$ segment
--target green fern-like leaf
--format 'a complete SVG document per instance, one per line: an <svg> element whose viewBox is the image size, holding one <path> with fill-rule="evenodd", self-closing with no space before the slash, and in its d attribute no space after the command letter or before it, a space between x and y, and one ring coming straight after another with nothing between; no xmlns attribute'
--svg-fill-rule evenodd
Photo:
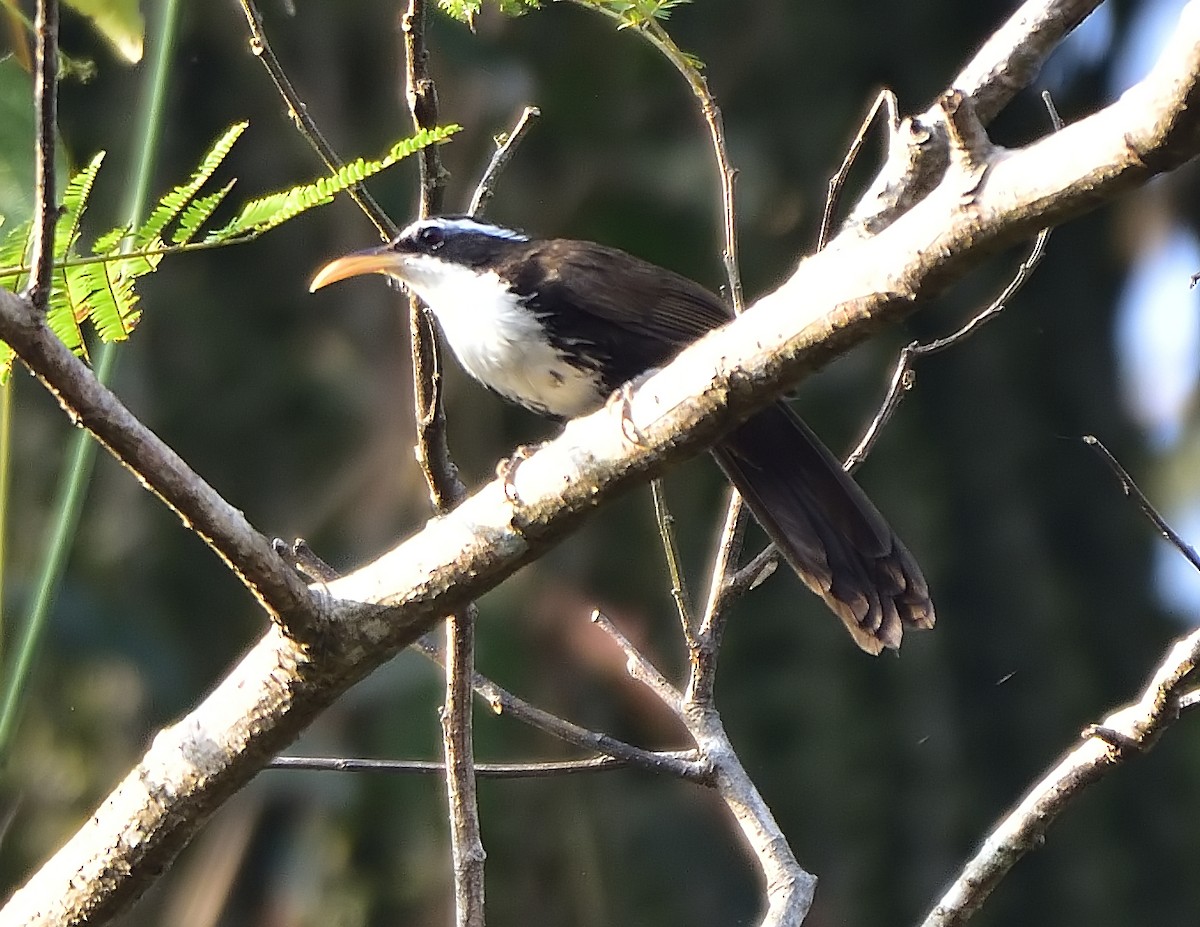
<svg viewBox="0 0 1200 927"><path fill-rule="evenodd" d="M402 159L430 145L442 142L461 129L458 124L421 131L412 137L396 143L383 158L377 161L358 159L345 165L334 175L306 184L250 201L229 224L207 235L206 242L222 242L263 233L314 207L331 201L335 194L381 171Z"/></svg>
<svg viewBox="0 0 1200 927"><path fill-rule="evenodd" d="M80 222L85 211L95 179L105 156L105 152L100 152L92 160L89 165L72 177L64 190L62 206L55 230L54 257L56 261L62 261L78 239Z"/></svg>
<svg viewBox="0 0 1200 927"><path fill-rule="evenodd" d="M229 128L209 151L187 183L176 187L161 198L144 224L134 232L132 238L134 250L145 249L163 237L164 229L183 211L187 208L198 192L219 167L233 146L248 127L248 123L243 121Z"/></svg>
<svg viewBox="0 0 1200 927"><path fill-rule="evenodd" d="M93 244L92 249L94 254L106 254L116 250L121 241L132 234L132 226L127 224L110 230L97 238Z"/></svg>
<svg viewBox="0 0 1200 927"><path fill-rule="evenodd" d="M107 341L125 340L136 325L141 313L135 308L138 300L134 287L135 275L123 272L125 262L101 262L73 268L74 286L80 294L78 305L86 307L87 313L86 318L92 323L101 339Z"/></svg>
<svg viewBox="0 0 1200 927"><path fill-rule="evenodd" d="M25 263L29 236L32 226L31 221L25 221L9 229L0 239L0 268L21 268ZM0 286L11 292L18 292L27 274L14 270L7 273L0 272Z"/></svg>
<svg viewBox="0 0 1200 927"><path fill-rule="evenodd" d="M192 241L206 222L232 189L237 180L231 180L221 189L213 193L195 200L185 210L171 239L173 245L181 245Z"/></svg>
<svg viewBox="0 0 1200 927"><path fill-rule="evenodd" d="M81 311L71 292L70 278L64 270L56 275L59 279L59 283L51 288L48 299L47 314L47 323L50 328L69 349L75 353L86 357L86 348L76 311Z"/></svg>
<svg viewBox="0 0 1200 927"><path fill-rule="evenodd" d="M71 258L80 233L80 223L85 212L94 182L104 158L104 152L99 152L84 169L73 176L65 187L60 215L56 223L53 257L56 267L52 277L52 285L47 305L47 324L73 352L86 355L80 323L87 315L86 308L77 302L79 291L72 279L72 275L63 263Z"/></svg>
<svg viewBox="0 0 1200 927"><path fill-rule="evenodd" d="M474 17L482 10L482 0L438 0L438 7L449 16L468 25L473 24Z"/></svg>
<svg viewBox="0 0 1200 927"><path fill-rule="evenodd" d="M147 220L137 229L122 225L106 232L94 241L91 258L81 258L78 248L82 218L104 155L100 153L68 182L63 194L63 205L55 228L53 285L48 299L47 324L71 350L86 358L86 340L81 326L87 322L103 341L125 340L141 318L135 280L158 269L165 253L199 247L194 241L234 186L233 179L214 193L198 196L247 127L240 122L221 135L186 183L175 187L158 201ZM205 244L221 244L254 237L317 205L330 201L336 194L429 145L444 141L461 128L453 125L422 132L396 143L380 160L355 160L331 176L247 203L232 222L205 237ZM0 285L15 292L27 282L31 223L25 222L0 234ZM8 376L15 354L0 341L0 383ZM533 0L507 0L528 4ZM172 246L163 244L168 235Z"/></svg>

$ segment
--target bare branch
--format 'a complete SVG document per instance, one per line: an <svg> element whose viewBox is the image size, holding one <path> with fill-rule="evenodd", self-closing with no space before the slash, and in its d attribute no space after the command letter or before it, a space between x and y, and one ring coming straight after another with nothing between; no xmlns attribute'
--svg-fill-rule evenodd
<svg viewBox="0 0 1200 927"><path fill-rule="evenodd" d="M445 773L446 767L442 762L383 760L357 758L280 756L273 759L266 767L270 769L429 775ZM516 764L476 763L474 768L478 778L500 780L546 778L629 769L629 763L611 756L602 755L579 760L531 762ZM685 760L691 753L673 753L662 756Z"/></svg>
<svg viewBox="0 0 1200 927"><path fill-rule="evenodd" d="M1018 92L1031 84L1046 61L1065 37L1099 6L1102 0L1028 0L1017 9L1005 24L993 34L950 85L972 100L976 114L984 125L990 124Z"/></svg>
<svg viewBox="0 0 1200 927"><path fill-rule="evenodd" d="M305 585L275 552L270 541L252 528L242 513L228 503L155 434L142 424L95 376L85 363L71 353L27 302L0 289L0 330L23 361L56 398L72 421L88 429L147 488L179 516L184 525L201 537L256 597L274 619L298 640L312 640L319 635L319 612Z"/></svg>
<svg viewBox="0 0 1200 927"><path fill-rule="evenodd" d="M592 614L592 621L609 635L626 656L626 667L630 677L640 682L656 694L660 700L678 716L681 712L682 695L667 679L601 611L595 610Z"/></svg>
<svg viewBox="0 0 1200 927"><path fill-rule="evenodd" d="M514 155L517 148L535 121L541 114L537 107L527 105L511 131L501 139L497 139L497 149L476 188L468 208L468 214L472 216L482 215L495 190L495 185L499 175Z"/></svg>
<svg viewBox="0 0 1200 927"><path fill-rule="evenodd" d="M682 570L675 529L675 521L668 508L662 481L656 479L651 482L651 489L655 519L665 557L668 575L671 584L670 593L673 599L684 639L690 650L693 644L694 627L691 607Z"/></svg>
<svg viewBox="0 0 1200 927"><path fill-rule="evenodd" d="M273 51L264 30L261 14L253 0L239 0L250 32L250 51L262 62L287 108L288 114L296 127L321 159L330 174L338 173L344 163L320 130ZM383 240L388 240L396 234L396 226L374 199L364 185L356 182L347 187L347 193L374 225Z"/></svg>
<svg viewBox="0 0 1200 927"><path fill-rule="evenodd" d="M1126 470L1099 439L1092 435L1085 435L1082 439L1085 444L1091 446L1101 457L1117 477L1126 496L1131 498L1155 527L1158 533L1181 553L1195 569L1200 570L1200 554L1175 531L1158 511Z"/></svg>
<svg viewBox="0 0 1200 927"><path fill-rule="evenodd" d="M58 0L38 0L34 29L36 38L36 65L34 89L34 101L36 132L34 169L36 215L33 228L31 252L31 271L28 295L38 314L46 312L53 268L54 235L58 214L54 170L57 118Z"/></svg>
<svg viewBox="0 0 1200 927"><path fill-rule="evenodd" d="M472 715L472 681L474 673L474 629L478 612L473 601L448 616L445 630L447 642L446 693L441 717L455 889L456 923L459 927L484 927L484 852L480 827L474 763ZM466 489L451 458L447 442L445 413L441 395L441 353L436 329L415 293L410 294L410 344L417 439L416 454L436 512L443 513L466 496ZM426 40L426 0L409 0L402 22L407 101L415 130L435 128L439 119L437 91L428 68L429 55ZM419 215L423 217L443 211L447 177L435 145L419 153Z"/></svg>
<svg viewBox="0 0 1200 927"><path fill-rule="evenodd" d="M1182 683L1200 661L1200 629L1176 641L1149 679L1139 699L1084 731L1085 742L1070 752L1034 786L996 828L923 923L923 927L956 927L965 923L1017 861L1031 850L1041 846L1049 826L1082 790L1130 758L1150 748L1165 728L1178 718L1178 700Z"/></svg>
<svg viewBox="0 0 1200 927"><path fill-rule="evenodd" d="M1027 0L986 43L950 85L969 106L981 126L988 125L1010 99L1033 80L1058 43L1097 7L1101 0ZM925 196L940 181L948 168L949 142L946 114L939 100L922 114L900 120L889 134L886 160L870 188L852 212L847 224L862 234L875 234Z"/></svg>
<svg viewBox="0 0 1200 927"><path fill-rule="evenodd" d="M889 138L894 138L899 128L900 119L896 95L886 87L878 93L859 126L838 169L828 182L826 197L815 250L820 251L826 246L833 229L834 216L841 191L852 167L861 151L871 128L877 120L881 110L885 111Z"/></svg>
<svg viewBox="0 0 1200 927"><path fill-rule="evenodd" d="M837 354L902 316L992 254L1181 165L1200 151L1200 2L1191 0L1151 73L1109 106L1025 148L989 152L985 181L952 167L921 200L872 238L843 231L821 252L803 261L789 280L723 329L687 349L676 361L630 390L628 403L574 421L504 480L496 480L374 562L329 585L327 594L356 602L332 602L316 646L300 646L272 628L215 692L182 721L160 733L141 764L104 801L82 830L13 896L0 914L0 925L92 922L123 908L166 866L210 812L276 754L331 700L404 645L562 539L606 498L692 454ZM221 539L215 543L245 576L263 574L266 601L306 609L295 578L270 550L235 511L193 501L194 485L149 474L139 442L149 437L109 393L97 393L91 375L39 324L26 300L0 293L0 334L67 408L181 512L196 507L198 525L213 521ZM624 437L632 426L640 437L636 445Z"/></svg>

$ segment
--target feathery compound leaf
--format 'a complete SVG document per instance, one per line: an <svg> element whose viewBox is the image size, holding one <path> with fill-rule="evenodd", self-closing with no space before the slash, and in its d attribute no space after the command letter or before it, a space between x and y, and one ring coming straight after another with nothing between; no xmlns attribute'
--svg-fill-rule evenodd
<svg viewBox="0 0 1200 927"><path fill-rule="evenodd" d="M81 296L76 305L86 307L88 320L92 323L102 340L107 341L125 340L140 318L140 312L135 308L138 298L134 290L135 275L124 272L126 262L101 262L72 268L73 287Z"/></svg>
<svg viewBox="0 0 1200 927"><path fill-rule="evenodd" d="M86 350L76 311L77 307L71 293L68 278L60 275L49 294L47 313L47 325L71 351L86 358Z"/></svg>
<svg viewBox="0 0 1200 927"><path fill-rule="evenodd" d="M398 161L432 144L440 143L461 129L457 124L426 130L422 130L412 137L396 143L380 161L368 161L358 159L343 166L336 174L322 178L313 183L298 186L251 201L244 206L238 216L223 228L209 233L205 242L223 242L240 237L257 235L281 224L309 209L330 202L335 194L389 167Z"/></svg>
<svg viewBox="0 0 1200 927"><path fill-rule="evenodd" d="M105 152L100 152L92 160L89 165L70 179L64 191L61 212L56 224L55 234L54 257L56 262L65 260L78 237L80 220L86 209L88 199L98 171L105 156Z"/></svg>
<svg viewBox="0 0 1200 927"><path fill-rule="evenodd" d="M224 187L213 193L192 202L183 213L178 225L171 238L172 244L181 245L190 242L198 233L201 227L225 198L237 181L231 179Z"/></svg>
<svg viewBox="0 0 1200 927"><path fill-rule="evenodd" d="M187 183L176 187L161 198L148 219L133 235L133 246L135 250L144 249L152 242L163 237L163 231L187 206L224 160L235 143L248 127L248 123L243 121L229 128L212 147Z"/></svg>
<svg viewBox="0 0 1200 927"><path fill-rule="evenodd" d="M55 228L54 271L47 313L47 324L72 351L86 357L86 343L80 325L87 320L103 341L125 340L140 319L135 279L157 269L165 253L200 247L192 242L234 186L232 180L214 193L197 198L199 191L211 178L248 125L243 122L229 128L208 152L186 184L175 187L159 200L147 221L136 230L124 225L107 231L93 243L94 259L81 259L76 251L81 219L105 153L98 154L88 166L71 178L63 194L63 207ZM355 160L331 176L247 203L236 218L224 228L208 234L204 244L218 244L254 237L317 205L330 201L335 194L429 145L442 142L460 129L456 124L425 131L397 143L378 161ZM0 285L15 292L29 275L25 264L31 225L28 221L0 236ZM9 347L0 341L0 383L9 374L14 355ZM173 222L178 223L170 234L171 248L162 241ZM504 0L519 5L535 5L532 0Z"/></svg>
<svg viewBox="0 0 1200 927"><path fill-rule="evenodd" d="M444 13L457 20L469 25L473 24L474 17L482 10L482 0L438 0L438 6Z"/></svg>
<svg viewBox="0 0 1200 927"><path fill-rule="evenodd" d="M62 264L75 256L75 245L79 236L79 228L97 174L104 158L104 152L100 152L92 160L89 165L72 177L64 190L61 211L55 227L54 259L55 265L47 308L47 324L72 352L87 356L79 322L87 316L87 308L79 301L83 294L73 279L74 274Z"/></svg>
<svg viewBox="0 0 1200 927"><path fill-rule="evenodd" d="M29 243L29 237L32 226L31 221L25 221L9 229L0 239L0 286L11 292L17 292L21 287L23 279L27 276L27 272L19 269L25 265L25 258Z"/></svg>
<svg viewBox="0 0 1200 927"><path fill-rule="evenodd" d="M132 233L132 226L128 224L111 229L97 238L93 244L92 249L94 254L105 254L115 250L121 241Z"/></svg>

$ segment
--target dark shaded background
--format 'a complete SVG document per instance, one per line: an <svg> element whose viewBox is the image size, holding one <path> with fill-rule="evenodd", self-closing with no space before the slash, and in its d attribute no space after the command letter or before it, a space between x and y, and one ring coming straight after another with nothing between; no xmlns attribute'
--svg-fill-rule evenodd
<svg viewBox="0 0 1200 927"><path fill-rule="evenodd" d="M737 609L723 656L718 700L733 740L804 865L822 879L810 925L870 925L918 920L990 825L1088 723L1131 695L1179 625L1160 612L1150 572L1153 535L1077 436L1096 432L1155 493L1157 468L1118 400L1111 319L1128 247L1151 205L1144 193L1057 231L1037 277L1002 318L961 348L933 359L859 477L921 561L937 597L938 630L908 637L901 657L867 658L797 580L779 575ZM171 260L144 287L145 321L121 357L116 389L134 409L265 533L306 536L328 560L345 568L371 557L422 523L428 506L414 463L403 303L379 279L353 281L310 297L306 282L326 259L372 242L372 228L347 200L315 212L251 245ZM555 5L515 21L483 15L476 34L438 17L429 34L444 119L466 127L444 151L455 209L464 206L493 142L528 101L544 114L502 181L489 216L540 234L597 238L719 286L716 184L706 134L681 79L644 43L577 7ZM0 849L3 884L16 885L77 826L163 725L187 710L261 631L264 619L236 580L118 465L101 460L18 741L0 787L20 810ZM879 84L895 87L906 110L921 111L1015 4L754 1L681 7L668 24L679 44L700 56L723 110L739 181L742 265L748 298L779 282L814 241L826 181ZM450 893L443 801L437 780L267 772L218 815L162 883L123 920L130 924L447 924ZM724 810L699 788L628 771L583 778L481 784L492 924L753 924L761 893ZM585 529L481 601L480 668L505 686L574 720L650 746L678 746L681 734L664 710L623 675L620 657L586 618L598 604L675 673L682 654L644 488L600 512ZM1102 925L1194 923L1199 906L1200 746L1185 723L1154 751L1091 790L998 891L976 924ZM189 5L179 48L158 190L181 180L220 130L245 117L253 124L228 163L244 198L320 174L248 45L239 11L227 3ZM267 30L313 115L343 155L376 155L406 132L395 2L353 4L303 3L294 19L269 4ZM943 333L997 292L1019 258L1010 254L804 385L798 404L834 449L848 448L879 402L895 351L912 338ZM407 654L355 689L312 728L296 752L424 758L437 756L438 675ZM69 53L96 55L98 78L62 88L62 135L75 162L110 151L92 203L98 229L116 224L141 82L71 17L62 40ZM68 424L37 385L20 374L11 575L34 575ZM451 370L447 386L452 448L469 484L483 481L509 447L545 436L547 426L495 400ZM701 459L667 480L691 574L699 580L725 492L714 466ZM478 757L488 760L563 757L571 751L509 721L480 714ZM1106 58L1055 86L1067 122L1103 104ZM1016 145L1045 131L1037 87L1019 97L993 128L997 141ZM412 213L415 164L403 164L370 186L398 222ZM1194 223L1194 172L1165 187ZM1128 2L1111 8L1118 37L1137 8ZM31 590L17 586L10 607L19 610Z"/></svg>

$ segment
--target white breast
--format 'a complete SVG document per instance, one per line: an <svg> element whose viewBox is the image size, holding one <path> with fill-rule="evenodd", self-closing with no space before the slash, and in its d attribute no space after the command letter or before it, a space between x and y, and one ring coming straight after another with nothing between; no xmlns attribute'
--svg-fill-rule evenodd
<svg viewBox="0 0 1200 927"><path fill-rule="evenodd" d="M581 370L566 362L562 354L548 342L536 317L522 306L495 273L480 275L470 269L451 265L425 255L415 255L406 262L404 282L420 296L434 313L449 345L465 370L481 383L516 402L544 414L570 418L595 408L602 388L596 372Z"/></svg>

